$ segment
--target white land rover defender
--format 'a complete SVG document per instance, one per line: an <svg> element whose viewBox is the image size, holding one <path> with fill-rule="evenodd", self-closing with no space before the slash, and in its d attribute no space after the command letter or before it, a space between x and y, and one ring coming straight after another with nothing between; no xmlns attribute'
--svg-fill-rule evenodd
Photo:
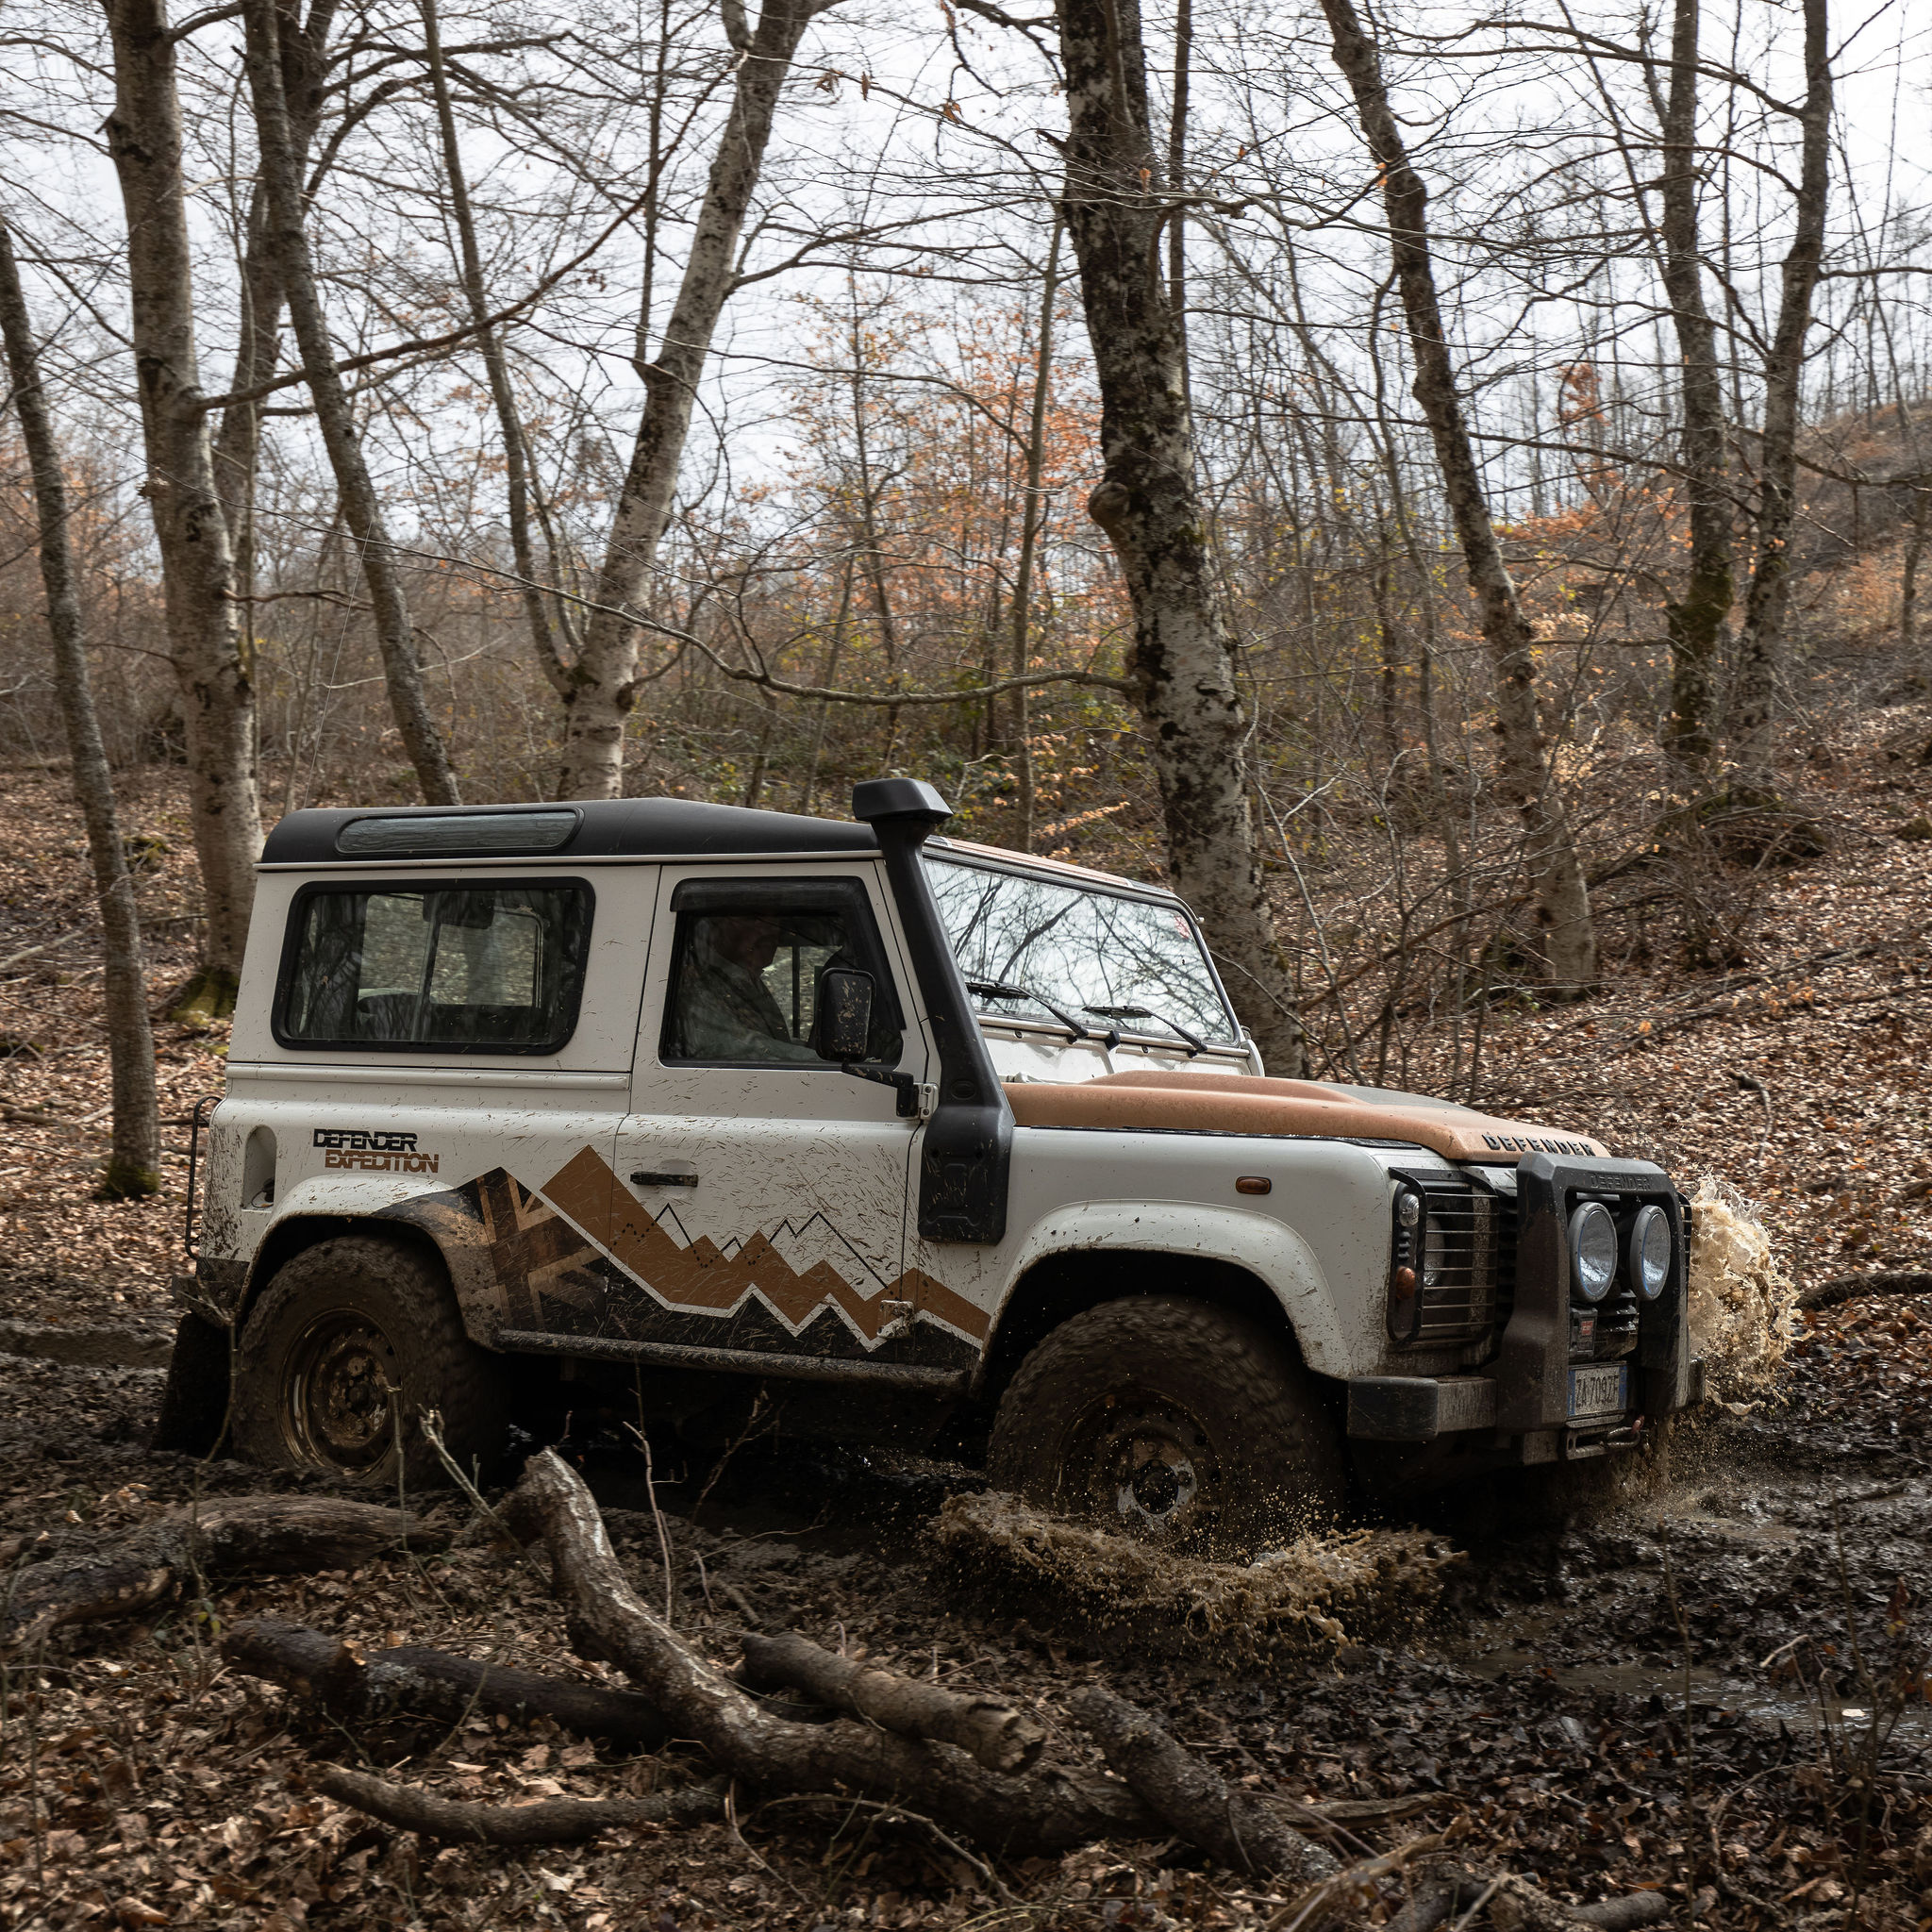
<svg viewBox="0 0 1932 1932"><path fill-rule="evenodd" d="M225 1418L239 1453L266 1464L411 1482L438 1472L416 1418L434 1410L456 1457L493 1457L520 1398L729 1439L761 1389L791 1431L916 1445L985 1434L994 1480L1040 1501L1143 1535L1230 1545L1336 1503L1350 1476L1382 1487L1619 1449L1695 1397L1686 1330L1686 1208L1665 1172L1599 1146L1414 1094L1262 1076L1187 908L1163 890L936 836L949 810L929 785L893 778L858 786L852 824L660 798L466 809L301 810L266 841L223 1098L208 1123L205 1198L161 1441L207 1447Z"/></svg>

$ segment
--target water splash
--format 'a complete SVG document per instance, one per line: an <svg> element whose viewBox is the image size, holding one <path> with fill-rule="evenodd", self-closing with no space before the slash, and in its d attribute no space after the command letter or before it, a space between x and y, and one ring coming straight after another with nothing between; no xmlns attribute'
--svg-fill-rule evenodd
<svg viewBox="0 0 1932 1932"><path fill-rule="evenodd" d="M1737 1412L1768 1393L1800 1328L1797 1288L1781 1267L1756 1205L1720 1176L1706 1174L1692 1199L1693 1232L1689 1274L1689 1314L1691 1350L1705 1357L1710 1393Z"/></svg>

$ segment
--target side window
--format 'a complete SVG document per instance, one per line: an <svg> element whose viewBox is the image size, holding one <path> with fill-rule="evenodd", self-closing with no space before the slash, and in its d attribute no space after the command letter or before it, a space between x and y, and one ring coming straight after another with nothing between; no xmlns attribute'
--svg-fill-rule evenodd
<svg viewBox="0 0 1932 1932"><path fill-rule="evenodd" d="M551 1053L562 1048L575 1027L593 907L591 888L578 882L424 884L411 882L371 888L328 885L305 890L294 906L274 1019L280 1044L364 1050L408 1047L506 1053Z"/></svg>
<svg viewBox="0 0 1932 1932"><path fill-rule="evenodd" d="M666 1062L830 1067L819 1055L816 1029L820 978L829 968L854 969L871 974L874 987L868 1060L894 1066L902 1054L904 1022L869 903L859 880L721 880L683 881L671 901L676 919L661 1056Z"/></svg>

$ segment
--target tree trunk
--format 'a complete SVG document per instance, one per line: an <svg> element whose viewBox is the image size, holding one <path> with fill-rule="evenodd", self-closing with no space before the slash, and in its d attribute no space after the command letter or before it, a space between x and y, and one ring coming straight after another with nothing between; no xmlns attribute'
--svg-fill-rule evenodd
<svg viewBox="0 0 1932 1932"><path fill-rule="evenodd" d="M159 1191L159 1138L154 1044L147 1007L145 961L133 882L126 866L110 772L96 717L69 535L69 504L54 432L38 370L38 354L8 227L0 220L0 333L29 465L39 526L40 557L58 690L72 760L75 790L85 824L104 937L106 1013L112 1097L111 1144L101 1191L110 1200L144 1196Z"/></svg>
<svg viewBox="0 0 1932 1932"><path fill-rule="evenodd" d="M441 1840L522 1847L585 1842L608 1831L662 1824L691 1824L713 1819L725 1812L730 1789L724 1780L712 1780L641 1796L591 1799L555 1797L525 1804L499 1805L453 1799L330 1764L315 1771L310 1781L316 1790L393 1825Z"/></svg>
<svg viewBox="0 0 1932 1932"><path fill-rule="evenodd" d="M645 596L671 508L697 390L722 309L735 284L739 241L761 168L780 93L805 27L818 8L812 0L766 0L756 29L741 46L732 105L716 152L678 293L656 358L643 371L645 403L580 651L570 671L560 795L567 798L621 796L625 724L636 701L638 626L616 612L636 608ZM742 35L741 14L727 6L725 20Z"/></svg>
<svg viewBox="0 0 1932 1932"><path fill-rule="evenodd" d="M1828 199L1832 95L1827 0L1804 0L1807 94L1801 113L1801 165L1792 245L1783 264L1778 312L1766 364L1755 556L1740 641L1738 696L1729 749L1738 770L1731 789L1740 803L1775 804L1777 795L1772 765L1776 711L1784 681L1785 628L1790 594L1790 547L1795 516L1796 441L1807 336L1822 266Z"/></svg>
<svg viewBox="0 0 1932 1932"><path fill-rule="evenodd" d="M1197 912L1230 981L1235 1002L1274 1073L1298 1075L1306 1067L1301 1031L1260 872L1246 754L1247 722L1237 687L1232 641L1216 591L1206 508L1198 491L1180 331L1159 270L1158 242L1168 202L1150 127L1145 58L1137 0L1060 0L1058 22L1070 121L1063 211L1075 255L1102 403L1103 479L1089 499L1090 513L1109 538L1122 568L1135 624L1128 672L1161 789L1171 881Z"/></svg>
<svg viewBox="0 0 1932 1932"><path fill-rule="evenodd" d="M256 628L252 600L255 590L255 498L259 458L262 403L258 399L232 403L225 409L212 441L215 481L224 518L231 537L238 596L242 601L242 656L251 679L255 675ZM244 394L271 380L278 358L281 286L269 243L264 195L258 181L250 196L244 254L239 266L241 289L232 391Z"/></svg>
<svg viewBox="0 0 1932 1932"><path fill-rule="evenodd" d="M1012 608L1012 675L1026 676L1029 669L1033 579L1041 533L1046 520L1042 491L1046 413L1051 382L1054 313L1060 284L1059 255L1064 227L1064 214L1057 208L1043 279L1025 458L1022 530ZM1014 746L1020 779L1018 850L1032 851L1036 811L1036 774L1030 737L1029 692L1024 686L1014 691Z"/></svg>
<svg viewBox="0 0 1932 1932"><path fill-rule="evenodd" d="M278 358L283 292L263 183L258 181L250 196L244 256L241 264L241 296L232 392L245 396L273 378ZM252 399L231 404L224 412L213 444L216 483L235 554L237 582L244 598L253 597L255 568L255 495L260 440L262 401ZM280 36L283 85L297 168L305 169L325 100L325 52L336 8L335 0L312 0L306 25L298 25L292 10L284 10ZM252 605L244 605L244 661L253 676L254 626Z"/></svg>
<svg viewBox="0 0 1932 1932"><path fill-rule="evenodd" d="M460 1723L474 1713L504 1716L520 1724L543 1719L580 1735L603 1736L636 1750L658 1751L666 1740L665 1726L654 1706L637 1693L468 1658L423 1646L396 1646L368 1655L338 1637L275 1618L236 1623L224 1631L219 1644L224 1660L245 1674L273 1681L293 1691L327 1722L355 1729L410 1716L442 1724Z"/></svg>
<svg viewBox="0 0 1932 1932"><path fill-rule="evenodd" d="M910 1801L947 1825L1008 1853L1062 1851L1098 1838L1148 1834L1156 1823L1129 1790L1098 1777L1048 1766L1025 1777L995 1776L960 1752L840 1717L826 1724L799 1724L773 1713L701 1657L640 1599L614 1556L596 1507L579 1477L551 1450L531 1457L503 1511L517 1533L543 1541L550 1557L556 1591L565 1604L571 1642L577 1653L613 1662L663 1714L674 1736L698 1743L720 1768L768 1793L844 1790L891 1803Z"/></svg>
<svg viewBox="0 0 1932 1932"><path fill-rule="evenodd" d="M1395 269L1415 365L1413 391L1427 422L1496 678L1500 791L1524 820L1526 856L1550 989L1560 996L1578 996L1596 981L1596 943L1587 885L1551 767L1538 714L1534 639L1498 543L1455 377L1434 279L1424 185L1409 161L1387 92L1376 48L1361 25L1350 0L1323 0L1337 61L1354 94L1363 132L1379 171Z"/></svg>
<svg viewBox="0 0 1932 1932"><path fill-rule="evenodd" d="M443 57L436 0L419 0L452 211L458 234L463 285L503 444L508 535L532 646L541 669L560 698L569 692L569 669L547 609L531 541L528 448L511 384L500 334L486 323L490 308L485 275Z"/></svg>
<svg viewBox="0 0 1932 1932"><path fill-rule="evenodd" d="M275 0L246 0L246 57L268 211L268 233L345 522L358 548L371 602L392 716L425 802L435 805L458 804L459 795L442 739L430 713L397 559L383 520L381 506L364 458L348 397L338 372L312 271L304 222L304 185L284 88L281 21Z"/></svg>
<svg viewBox="0 0 1932 1932"><path fill-rule="evenodd" d="M447 1546L450 1534L404 1512L373 1504L335 1498L257 1495L211 1499L174 1512L124 1537L107 1540L82 1535L72 1545L20 1569L0 1619L0 1634L25 1649L21 1633L131 1615L170 1598L179 1587L239 1572L290 1574L355 1567L386 1551L437 1551Z"/></svg>
<svg viewBox="0 0 1932 1932"><path fill-rule="evenodd" d="M824 1650L793 1630L772 1636L748 1631L743 1640L745 1679L758 1690L800 1689L823 1704L900 1735L945 1741L971 1755L985 1770L1006 1775L1031 1769L1048 1737L1040 1722L1007 1702L983 1694L962 1693Z"/></svg>
<svg viewBox="0 0 1932 1932"><path fill-rule="evenodd" d="M115 68L115 104L104 126L125 210L132 340L140 394L149 500L162 568L169 651L179 682L187 744L192 824L207 911L199 996L206 1011L231 1008L246 938L260 837L254 740L255 694L240 654L233 552L215 481L208 425L199 382L175 57L161 0L104 0Z"/></svg>
<svg viewBox="0 0 1932 1932"><path fill-rule="evenodd" d="M1902 561L1899 625L1901 648L1909 671L1917 674L1918 617L1918 581L1927 538L1928 523L1932 523L1932 489L1922 484L1914 487L1912 517Z"/></svg>
<svg viewBox="0 0 1932 1932"><path fill-rule="evenodd" d="M1341 1867L1331 1852L1286 1825L1265 1800L1224 1780L1217 1772L1181 1746L1142 1709L1094 1685L1076 1690L1068 1700L1069 1710L1098 1740L1108 1764L1153 1812L1224 1865L1244 1874L1307 1884L1333 1875Z"/></svg>
<svg viewBox="0 0 1932 1932"><path fill-rule="evenodd" d="M1695 785L1707 784L1714 752L1713 721L1714 683L1734 591L1724 400L1715 325L1704 298L1699 225L1700 171L1697 140L1697 64L1701 0L1675 0L1671 73L1662 132L1664 153L1661 175L1663 273L1680 355L1680 483L1688 508L1690 551L1683 596L1664 608L1673 664L1672 711L1665 732L1665 750L1684 778Z"/></svg>

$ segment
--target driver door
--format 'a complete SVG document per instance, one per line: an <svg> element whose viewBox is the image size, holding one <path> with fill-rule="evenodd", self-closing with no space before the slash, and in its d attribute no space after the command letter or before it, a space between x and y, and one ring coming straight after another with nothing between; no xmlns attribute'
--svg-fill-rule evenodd
<svg viewBox="0 0 1932 1932"><path fill-rule="evenodd" d="M891 941L881 878L860 866L664 867L650 983L641 1013L630 1112L620 1127L612 1220L604 1244L625 1278L609 1298L616 1327L630 1340L792 1355L903 1360L911 1327L901 1282L917 1119L901 1118L893 1086L852 1075L817 1054L819 976L831 965L867 973L874 983L867 1064L926 1078L927 1043L911 1020L910 977Z"/></svg>

